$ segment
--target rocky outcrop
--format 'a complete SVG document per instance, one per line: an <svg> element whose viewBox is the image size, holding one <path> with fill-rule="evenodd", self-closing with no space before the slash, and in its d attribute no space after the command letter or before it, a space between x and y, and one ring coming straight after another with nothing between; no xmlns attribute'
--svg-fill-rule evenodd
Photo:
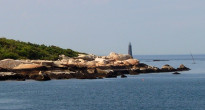
<svg viewBox="0 0 205 110"><path fill-rule="evenodd" d="M97 62L96 65L99 66L104 66L110 63L110 60L102 58L95 58L95 62Z"/></svg>
<svg viewBox="0 0 205 110"><path fill-rule="evenodd" d="M70 58L66 56L62 54L63 55L59 55L59 59L62 60L66 60Z"/></svg>
<svg viewBox="0 0 205 110"><path fill-rule="evenodd" d="M13 68L15 70L28 69L37 69L44 68L44 66L37 64L21 64Z"/></svg>
<svg viewBox="0 0 205 110"><path fill-rule="evenodd" d="M0 67L0 72L10 72L8 69Z"/></svg>
<svg viewBox="0 0 205 110"><path fill-rule="evenodd" d="M161 70L166 72L167 71L175 71L176 69L171 66L167 64L163 66L162 66Z"/></svg>
<svg viewBox="0 0 205 110"><path fill-rule="evenodd" d="M127 76L123 74L122 76L121 74L121 78L126 78Z"/></svg>
<svg viewBox="0 0 205 110"><path fill-rule="evenodd" d="M32 79L40 81L43 81L53 79L69 79L73 78L82 79L92 79L111 78L115 78L119 76L125 77L125 74L137 75L141 73L165 72L171 72L188 70L190 69L184 66L185 65L181 65L176 69L169 65L164 65L161 69L156 67L141 63L138 59L134 59L129 55L118 54L113 52L106 56L100 56L83 54L78 56L79 57L71 58L61 55L60 59L56 61L38 60L16 60L8 59L0 61L0 80L7 80L20 79L18 80Z"/></svg>
<svg viewBox="0 0 205 110"><path fill-rule="evenodd" d="M5 60L1 60L0 63L0 67L2 68L11 69L21 64L22 64L22 62L18 60L8 59L3 59Z"/></svg>
<svg viewBox="0 0 205 110"><path fill-rule="evenodd" d="M135 59L129 59L124 61L126 62L130 65L138 65L139 64L139 60ZM124 64L125 64L125 63L124 62Z"/></svg>
<svg viewBox="0 0 205 110"><path fill-rule="evenodd" d="M140 72L140 69L131 69L130 71L129 69L129 74L132 75L136 75L140 74L141 70Z"/></svg>
<svg viewBox="0 0 205 110"><path fill-rule="evenodd" d="M11 80L25 81L25 79L26 79L24 75L15 73L13 72L0 72L0 81Z"/></svg>
<svg viewBox="0 0 205 110"><path fill-rule="evenodd" d="M132 56L129 55L119 54L112 52L108 55L108 58L116 60L124 61L122 60L132 59Z"/></svg>
<svg viewBox="0 0 205 110"><path fill-rule="evenodd" d="M87 67L93 68L91 67L96 67L96 61L90 61L86 62Z"/></svg>
<svg viewBox="0 0 205 110"><path fill-rule="evenodd" d="M94 60L97 56L92 54L87 55L85 54L79 54L79 56L75 58L77 59L81 59L85 60L90 61Z"/></svg>
<svg viewBox="0 0 205 110"><path fill-rule="evenodd" d="M41 71L40 70L39 74L33 74L28 77L31 79L33 79L39 81L44 81L51 80L49 76L47 75L49 74L46 74Z"/></svg>
<svg viewBox="0 0 205 110"><path fill-rule="evenodd" d="M176 69L179 71L186 71L191 70L182 64Z"/></svg>
<svg viewBox="0 0 205 110"><path fill-rule="evenodd" d="M43 66L51 67L54 66L54 62L53 61L41 60L32 60L31 63L33 64L37 64Z"/></svg>

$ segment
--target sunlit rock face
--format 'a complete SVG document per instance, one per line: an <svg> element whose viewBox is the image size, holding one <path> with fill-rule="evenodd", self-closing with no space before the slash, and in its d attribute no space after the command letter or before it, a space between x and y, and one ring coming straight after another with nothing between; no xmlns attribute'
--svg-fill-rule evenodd
<svg viewBox="0 0 205 110"><path fill-rule="evenodd" d="M8 59L3 59L5 60L1 60L0 63L0 67L3 68L10 69L14 68L14 67L19 65L23 63L22 62L18 60Z"/></svg>
<svg viewBox="0 0 205 110"><path fill-rule="evenodd" d="M132 59L132 56L123 54L119 54L112 52L108 55L108 58L116 60L120 60L121 61L125 60Z"/></svg>
<svg viewBox="0 0 205 110"><path fill-rule="evenodd" d="M139 60L135 59L127 59L129 60L125 60L131 65L138 65L139 64Z"/></svg>
<svg viewBox="0 0 205 110"><path fill-rule="evenodd" d="M34 69L44 67L42 65L36 64L21 64L17 66L12 69Z"/></svg>
<svg viewBox="0 0 205 110"><path fill-rule="evenodd" d="M76 58L85 60L90 61L94 60L97 56L92 54L87 55L85 54L78 54L80 55Z"/></svg>

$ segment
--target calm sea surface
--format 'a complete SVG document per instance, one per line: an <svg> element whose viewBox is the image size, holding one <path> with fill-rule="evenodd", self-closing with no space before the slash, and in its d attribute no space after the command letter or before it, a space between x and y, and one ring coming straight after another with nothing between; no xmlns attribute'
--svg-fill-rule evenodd
<svg viewBox="0 0 205 110"><path fill-rule="evenodd" d="M134 75L129 75L126 79L118 78L89 80L69 79L71 80L53 80L44 82L32 81L6 81L0 82L0 110L204 110L205 108L205 55L194 55L196 64L192 64L191 55L171 55L154 56L148 55L150 56L134 56L142 61L141 62L159 67L165 64L169 64L177 68L182 63L193 70L186 72L181 72L182 74L178 75L174 75L171 73L157 73ZM153 58L154 59L170 60L169 61L153 62Z"/></svg>

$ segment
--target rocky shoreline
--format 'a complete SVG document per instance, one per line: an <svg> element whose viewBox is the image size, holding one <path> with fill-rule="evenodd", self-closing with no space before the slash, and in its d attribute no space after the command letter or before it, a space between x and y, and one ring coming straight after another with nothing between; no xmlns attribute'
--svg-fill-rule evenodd
<svg viewBox="0 0 205 110"><path fill-rule="evenodd" d="M60 55L58 61L36 60L21 60L5 59L0 61L0 81L11 80L16 80L23 81L31 79L34 80L41 81L45 81L53 79L74 79L72 78L79 79L95 79L110 78L114 78L121 75L122 78L126 77L125 74L136 75L143 73L143 74L148 73L170 72L181 71L186 71L191 70L182 64L177 68L174 68L168 64L163 66L160 68L141 63L138 59L134 59L129 55L127 55L119 54L111 52L108 56L103 56L89 55L81 54L77 57L73 58L66 57L65 55Z"/></svg>

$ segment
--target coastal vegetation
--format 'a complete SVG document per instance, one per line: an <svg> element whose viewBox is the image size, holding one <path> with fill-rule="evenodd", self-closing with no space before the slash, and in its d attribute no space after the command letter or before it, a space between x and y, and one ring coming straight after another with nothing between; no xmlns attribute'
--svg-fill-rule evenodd
<svg viewBox="0 0 205 110"><path fill-rule="evenodd" d="M59 57L59 55L63 54L69 57L74 57L78 56L79 52L74 51L70 49L64 49L56 46L50 45L52 46L47 46L43 44L41 45L28 42L24 42L16 40L4 38L0 38L0 60L5 59L31 59L36 60L34 59L47 60L57 60Z"/></svg>

